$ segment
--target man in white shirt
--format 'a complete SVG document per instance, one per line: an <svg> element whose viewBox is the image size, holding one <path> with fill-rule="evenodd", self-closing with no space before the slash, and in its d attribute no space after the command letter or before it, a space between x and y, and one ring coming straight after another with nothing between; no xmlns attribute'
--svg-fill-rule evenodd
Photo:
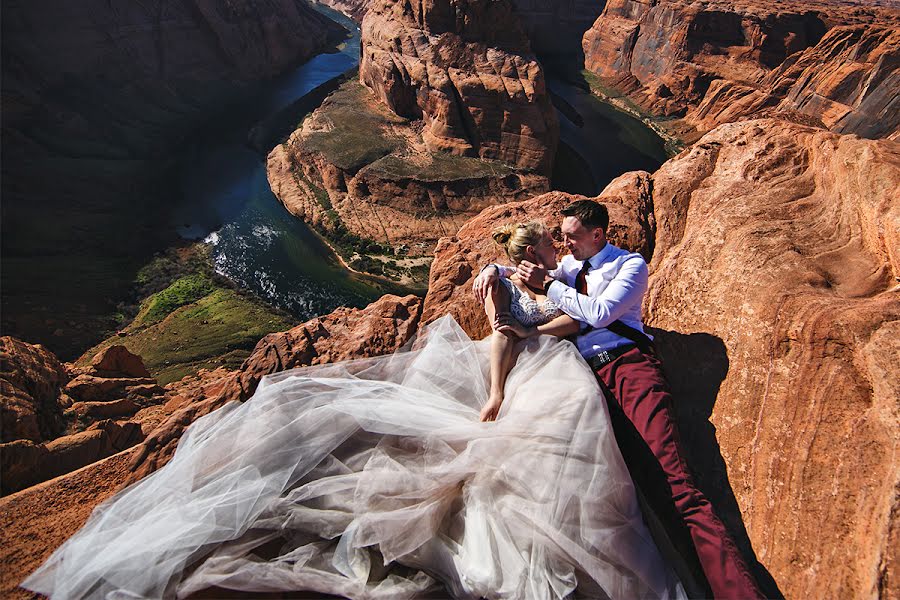
<svg viewBox="0 0 900 600"><path fill-rule="evenodd" d="M672 399L659 362L653 351L651 338L644 333L641 318L642 300L648 286L648 267L641 255L620 249L607 242L608 213L604 205L589 200L575 201L564 209L561 230L565 246L570 252L553 272L548 272L538 265L524 261L515 269L489 264L476 279L473 288L481 301L499 276L509 276L514 271L533 288L543 287L548 297L567 314L584 325L576 340L578 349L592 367L613 408L622 411L659 463L670 486L673 501L690 533L704 572L716 598L746 599L763 597L741 554L705 496L695 486L681 450L671 410Z"/></svg>

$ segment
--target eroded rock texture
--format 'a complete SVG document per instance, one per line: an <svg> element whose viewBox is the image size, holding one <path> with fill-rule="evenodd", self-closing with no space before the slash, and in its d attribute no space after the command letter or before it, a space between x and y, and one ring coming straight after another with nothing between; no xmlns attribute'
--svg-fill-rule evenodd
<svg viewBox="0 0 900 600"><path fill-rule="evenodd" d="M626 91L645 111L682 118L702 132L738 119L776 111L798 113L814 123L818 118L831 130L874 138L887 137L900 126L900 101L897 96L896 66L900 60L897 38L900 11L886 7L848 7L832 2L813 1L799 4L776 2L761 5L740 0L689 2L678 0L611 0L583 40L586 68L600 76L608 85Z"/></svg>
<svg viewBox="0 0 900 600"><path fill-rule="evenodd" d="M892 369L899 359L900 297L896 289L900 267L900 146L892 142L874 142L768 119L722 126L704 137L692 150L665 164L652 178L657 231L650 290L645 307L649 324L684 335L713 335L725 345L719 368L727 372L713 401L697 409L709 410L730 483L755 551L789 597L855 597L897 594L900 584L890 573L895 559L889 537L897 527L900 426L900 387ZM681 368L713 369L713 355L694 366L682 360ZM709 473L712 466L696 452L700 468Z"/></svg>
<svg viewBox="0 0 900 600"><path fill-rule="evenodd" d="M140 358L121 346L112 346L95 356L90 367L80 367L61 362L45 348L4 336L0 341L2 361L0 404L4 427L0 441L0 483L4 495L77 469L137 444L144 438L143 426L156 421L156 409L165 401L165 391L150 377Z"/></svg>
<svg viewBox="0 0 900 600"><path fill-rule="evenodd" d="M267 175L273 192L291 213L331 234L345 230L358 237L375 241L390 247L408 246L410 255L430 255L438 238L455 233L462 224L488 206L531 196L549 190L549 178L528 170L516 168L500 161L451 155L429 151L418 126L395 115L380 104L370 91L353 80L344 84L304 121L285 143L273 149L267 160Z"/></svg>
<svg viewBox="0 0 900 600"><path fill-rule="evenodd" d="M558 138L558 124L546 90L542 69L531 53L530 45L509 0L492 1L428 0L400 3L387 0L376 0L370 5L362 24L362 51L359 80L376 93L377 98L399 116L424 121L423 138L429 151L501 160L509 164L549 174Z"/></svg>
<svg viewBox="0 0 900 600"><path fill-rule="evenodd" d="M681 433L700 483L748 555L752 549L787 597L894 597L898 592L896 561L900 467L897 456L900 443L900 387L895 372L900 356L900 293L896 290L900 267L900 145L894 142L865 140L773 119L763 119L722 125L653 174L631 172L613 181L600 197L616 197L610 220L622 227L613 236L631 235L625 247L642 248L642 235L653 239L650 288L645 305L646 322L653 328L675 394ZM490 208L438 247L422 322L449 311L477 338L487 333L487 323L471 296L470 283L480 267L499 255L487 236L500 223L535 217L558 221L557 209L570 199L554 193L531 201Z"/></svg>

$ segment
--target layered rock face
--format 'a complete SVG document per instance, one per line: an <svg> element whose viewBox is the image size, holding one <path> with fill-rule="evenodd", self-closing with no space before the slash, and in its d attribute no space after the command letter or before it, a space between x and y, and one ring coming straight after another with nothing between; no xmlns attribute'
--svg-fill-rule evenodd
<svg viewBox="0 0 900 600"><path fill-rule="evenodd" d="M644 307L673 388L682 438L699 481L746 553L752 548L786 597L892 597L898 593L897 554L900 417L897 401L900 391L894 371L899 358L896 340L900 327L900 212L895 191L900 188L900 145L890 141L869 141L770 118L722 125L655 173L627 173L610 184L600 198L611 203L612 235L622 246L648 252L646 239L653 240L650 287ZM499 255L487 237L493 226L536 216L557 223L558 209L572 198L554 194L487 210L438 247L422 322L450 312L477 338L488 333L486 320L471 296L470 285L481 266Z"/></svg>
<svg viewBox="0 0 900 600"><path fill-rule="evenodd" d="M660 115L681 117L702 132L735 119L777 111L798 113L813 121L820 118L831 130L873 138L886 137L900 126L900 113L896 101L897 28L900 12L889 8L846 8L830 2L807 2L803 6L775 3L762 6L742 1L709 1L689 3L678 0L611 0L583 40L586 67L611 86L623 90L644 109ZM881 124L871 125L875 117Z"/></svg>
<svg viewBox="0 0 900 600"><path fill-rule="evenodd" d="M48 350L6 336L0 339L0 356L2 363L0 410L2 417L2 442L0 446L0 477L3 494L9 493L74 470L137 444L144 438L143 428L152 429L159 421L158 408L165 400L165 392L148 373L140 358L121 346L113 346L95 356L89 367L79 367L61 362Z"/></svg>
<svg viewBox="0 0 900 600"><path fill-rule="evenodd" d="M61 1L5 3L2 27L2 90L3 332L43 343L68 359L97 341L97 332L111 326L100 317L115 311L115 302L127 294L130 281L122 272L137 268L123 257L147 258L162 247L160 230L169 231L171 200L178 197L170 167L186 138L226 107L241 100L252 86L308 59L344 31L303 2L292 0L246 3L221 0L175 3L154 0L126 7L93 0L76 4Z"/></svg>
<svg viewBox="0 0 900 600"><path fill-rule="evenodd" d="M370 91L354 81L346 83L326 100L285 143L272 150L267 161L267 176L273 192L291 213L330 234L348 232L356 237L374 241L388 247L407 246L409 256L429 256L438 238L455 233L462 224L487 206L524 198L549 190L549 180L542 175L498 161L430 152L423 141L420 128L387 110Z"/></svg>
<svg viewBox="0 0 900 600"><path fill-rule="evenodd" d="M422 136L428 151L498 160L549 175L558 139L558 124L546 90L542 69L532 54L527 37L519 24L509 0L492 1L428 0L410 3L377 0L370 5L362 24L361 82L374 91L376 97L399 116L424 122Z"/></svg>

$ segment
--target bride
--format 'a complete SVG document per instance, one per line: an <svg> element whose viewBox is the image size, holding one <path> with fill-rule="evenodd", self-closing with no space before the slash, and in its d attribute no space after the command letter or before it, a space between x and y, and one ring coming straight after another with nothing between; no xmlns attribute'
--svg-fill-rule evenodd
<svg viewBox="0 0 900 600"><path fill-rule="evenodd" d="M410 350L386 356L297 369L267 376L249 401L231 404L194 422L168 465L99 505L85 525L21 585L54 598L180 598L208 588L264 592L307 590L356 598L404 598L451 595L462 598L663 598L684 596L680 584L664 564L643 523L633 487L611 431L606 405L591 371L572 344L545 333L565 334L578 327L518 281L495 293L486 310L497 331L487 340L471 341L449 315L428 326ZM522 224L495 233L513 259L555 265L552 241L540 224Z"/></svg>

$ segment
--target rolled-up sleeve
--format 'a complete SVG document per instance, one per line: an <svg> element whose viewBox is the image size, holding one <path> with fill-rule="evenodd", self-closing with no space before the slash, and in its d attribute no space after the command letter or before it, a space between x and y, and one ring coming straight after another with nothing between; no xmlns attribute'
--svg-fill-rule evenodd
<svg viewBox="0 0 900 600"><path fill-rule="evenodd" d="M575 289L557 280L548 287L548 298L558 305L569 316L597 328L605 327L625 314L629 308L641 302L648 285L648 268L644 260L637 255L626 260L614 278L598 296L594 297L577 293Z"/></svg>

